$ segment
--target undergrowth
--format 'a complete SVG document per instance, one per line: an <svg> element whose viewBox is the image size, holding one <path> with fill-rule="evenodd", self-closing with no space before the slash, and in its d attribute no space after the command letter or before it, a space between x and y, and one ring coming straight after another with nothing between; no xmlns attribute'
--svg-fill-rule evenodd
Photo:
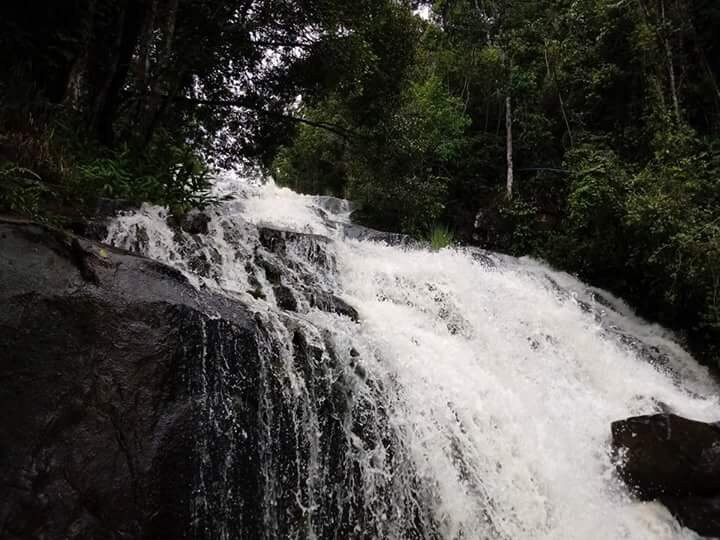
<svg viewBox="0 0 720 540"><path fill-rule="evenodd" d="M431 248L436 251L452 245L453 244L454 236L453 232L445 225L436 225L431 229L430 236L430 240Z"/></svg>
<svg viewBox="0 0 720 540"><path fill-rule="evenodd" d="M4 128L0 135L0 212L16 215L43 222L60 223L94 214L99 199L122 200L132 204L147 202L168 207L176 213L183 213L194 207L201 207L214 202L210 192L210 170L189 146L177 143L163 132L159 132L149 144L142 147L131 147L126 144L113 148L104 147L86 140L74 127L73 119L54 117L41 120L28 113L3 122Z"/></svg>

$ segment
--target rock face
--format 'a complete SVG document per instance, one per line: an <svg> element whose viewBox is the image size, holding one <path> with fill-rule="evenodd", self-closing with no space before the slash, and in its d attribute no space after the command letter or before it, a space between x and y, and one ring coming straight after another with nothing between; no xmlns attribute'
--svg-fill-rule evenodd
<svg viewBox="0 0 720 540"><path fill-rule="evenodd" d="M209 230L208 227L210 220L209 216L201 211L197 210L193 210L179 217L172 215L168 216L168 225L175 228L179 228L190 234L208 234Z"/></svg>
<svg viewBox="0 0 720 540"><path fill-rule="evenodd" d="M612 438L613 448L620 462L619 473L628 486L643 500L657 499L664 503L682 524L702 534L716 536L720 535L720 426L691 420L672 414L656 414L625 419L612 423Z"/></svg>
<svg viewBox="0 0 720 540"><path fill-rule="evenodd" d="M663 497L659 499L677 519L684 526L695 531L703 536L712 537L716 537L720 536L720 497Z"/></svg>
<svg viewBox="0 0 720 540"><path fill-rule="evenodd" d="M612 424L613 443L616 448L624 450L625 464L621 471L623 478L642 499L652 499L662 495L677 496L708 496L720 494L720 427L687 419L673 414L660 414L630 418Z"/></svg>
<svg viewBox="0 0 720 540"><path fill-rule="evenodd" d="M31 538L111 539L150 538L349 538L360 530L372 537L434 538L438 527L424 503L433 500L414 471L399 436L376 403L385 403L382 385L368 378L357 351L284 311L268 316L252 313L245 303L190 285L179 271L137 255L29 223L0 220L0 439L0 538L12 540ZM410 484L397 484L396 477L379 479L359 448L371 449L381 443L393 470ZM291 237L271 230L263 237L272 250L284 250ZM326 309L357 318L354 310L337 299L325 298ZM394 521L387 520L391 508L399 512ZM325 257L319 248L308 255Z"/></svg>
<svg viewBox="0 0 720 540"><path fill-rule="evenodd" d="M220 523L236 531L254 527L258 514L255 493L258 474L241 465L252 460L253 445L240 445L226 418L218 419L225 432L222 438L205 424L204 389L209 385L236 390L238 402L233 422L256 413L257 324L248 312L220 297L196 292L179 273L157 263L29 224L0 223L0 350L4 351L0 368L0 410L4 411L0 426L0 538L183 538L191 535L193 528L212 530ZM211 470L221 468L223 453L233 447L240 455L232 472L244 490L225 509L213 496L199 502L195 488L203 469L197 449L198 435L214 449L207 459ZM242 519L209 519L211 513L227 514L237 509ZM219 358L239 364L220 374ZM223 316L212 318L205 314L211 310ZM229 349L238 355L223 357Z"/></svg>

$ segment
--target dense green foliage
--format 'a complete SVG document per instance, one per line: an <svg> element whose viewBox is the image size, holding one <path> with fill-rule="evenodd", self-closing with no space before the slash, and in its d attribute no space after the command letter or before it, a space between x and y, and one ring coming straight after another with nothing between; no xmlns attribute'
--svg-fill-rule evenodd
<svg viewBox="0 0 720 540"><path fill-rule="evenodd" d="M232 165L244 159L269 159L294 126L310 120L294 114L293 105L299 95L325 96L330 92L342 92L357 121L383 116L382 104L400 91L399 86L410 63L415 29L412 13L391 0L334 1L328 0L238 0L223 2L204 0L83 0L51 3L29 0L23 3L4 3L0 12L0 208L41 218L89 213L100 197L156 202L180 209L208 202L208 177L211 167ZM371 102L354 103L353 93L360 89Z"/></svg>
<svg viewBox="0 0 720 540"><path fill-rule="evenodd" d="M430 11L427 20L418 20L412 68L407 70L397 100L381 105L387 112L374 123L358 123L343 92L332 92L304 105L307 115L344 127L342 134L302 127L278 154L273 167L278 180L306 192L331 192L361 202L359 217L369 224L429 237L435 223L445 223L458 232L459 239L514 253L535 255L630 299L645 315L684 332L697 353L714 364L720 355L720 252L718 191L720 187L720 89L717 78L720 73L720 5L706 0L539 0L534 2L442 0L423 4ZM514 162L512 197L507 197L508 153ZM353 101L365 98L360 88Z"/></svg>
<svg viewBox="0 0 720 540"><path fill-rule="evenodd" d="M353 126L353 132L345 137L304 126L300 129L293 145L280 151L273 166L279 181L302 191L347 195L363 204L362 211L366 220L381 228L394 229L421 235L444 213L450 179L447 173L450 163L461 156L463 132L468 123L459 100L450 96L438 78L431 77L421 82L411 82L383 118L371 126ZM347 124L346 114L334 96L307 112L312 117L338 124Z"/></svg>

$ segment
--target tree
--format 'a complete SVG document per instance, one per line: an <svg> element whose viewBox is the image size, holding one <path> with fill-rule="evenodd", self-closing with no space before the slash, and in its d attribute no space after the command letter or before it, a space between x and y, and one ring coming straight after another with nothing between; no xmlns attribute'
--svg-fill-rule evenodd
<svg viewBox="0 0 720 540"><path fill-rule="evenodd" d="M14 126L6 138L16 140L30 136L37 141L47 137L38 132L54 133L56 157L40 160L40 154L17 156L27 148L15 143L8 157L22 161L21 166L47 169L58 183L69 184L81 175L55 164L72 153L74 162L94 162L78 170L95 170L98 158L104 164L131 168L119 176L133 178L162 176L166 194L172 192L177 160L189 163L201 155L206 164L227 166L252 157L266 162L299 123L343 133L342 127L312 121L299 115L294 105L300 94L310 102L337 90L352 94L347 106L354 110L353 122L371 124L385 113L384 101L396 96L412 53L415 22L408 8L392 0L366 0L355 2L336 0L236 0L218 3L207 0L78 0L68 5L40 6L33 0L22 5L2 8L0 107L5 126ZM118 180L102 190L143 196L164 191L139 189Z"/></svg>
<svg viewBox="0 0 720 540"><path fill-rule="evenodd" d="M507 165L506 184L506 194L508 199L512 199L514 178L513 157L512 119L512 104L511 97L508 93L506 97L506 136L507 140L506 145L506 161Z"/></svg>

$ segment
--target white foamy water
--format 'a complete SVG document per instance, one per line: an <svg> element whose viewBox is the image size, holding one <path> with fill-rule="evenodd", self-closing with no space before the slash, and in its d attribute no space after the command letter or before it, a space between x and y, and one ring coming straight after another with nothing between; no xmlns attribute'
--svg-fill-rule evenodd
<svg viewBox="0 0 720 540"><path fill-rule="evenodd" d="M279 329L289 319L327 334L338 349L352 347L365 376L352 386L386 414L389 427L402 440L409 466L432 494L423 511L432 512L433 534L442 538L573 539L633 539L696 538L692 532L681 527L660 504L636 502L615 475L610 453L610 422L630 416L658 412L661 403L683 416L711 422L720 418L718 389L707 374L663 329L638 319L622 301L538 262L461 249L429 250L347 238L343 231L350 208L341 201L303 196L272 185L253 185L228 177L218 182L218 193L233 198L210 210L209 235L200 239L186 235L182 243L165 222L165 212L152 206L119 218L111 226L108 242L133 249L182 269L197 286L205 285L240 298ZM289 314L277 308L276 291L257 269L258 225L327 237L329 241L302 239L288 249L294 264L284 269L283 281L299 298L297 311ZM347 436L369 500L377 481L394 487L383 496L416 496L417 489L403 484L404 478L381 444L370 447L348 428ZM308 274L359 312L359 322L320 310L303 300L302 285L291 276ZM402 520L389 500L377 518L383 537L402 537L392 522ZM377 381L384 390L382 404L369 392L369 381ZM298 396L309 382L296 374L290 378ZM317 244L333 258L331 263L314 260ZM299 537L323 536L310 524ZM263 296L247 292L261 287ZM323 436L315 428L308 437ZM313 513L312 499L305 512Z"/></svg>

